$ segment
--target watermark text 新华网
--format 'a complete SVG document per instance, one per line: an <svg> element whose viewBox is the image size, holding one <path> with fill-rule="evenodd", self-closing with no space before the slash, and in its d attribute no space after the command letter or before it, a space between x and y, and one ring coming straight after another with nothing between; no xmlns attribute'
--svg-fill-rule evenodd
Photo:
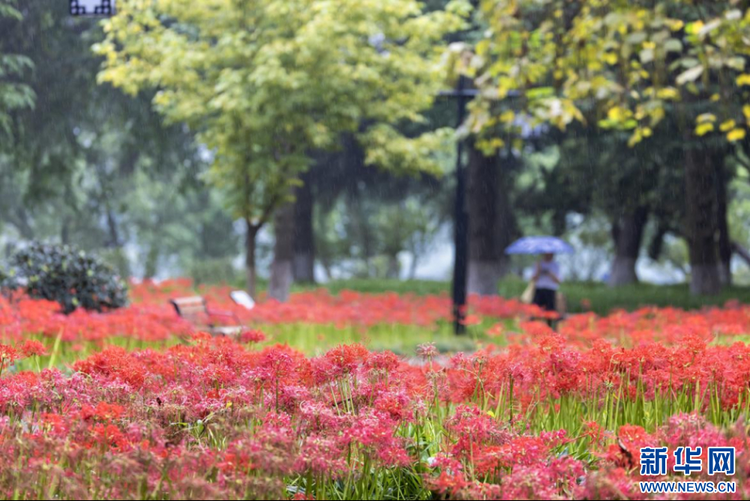
<svg viewBox="0 0 750 501"><path fill-rule="evenodd" d="M728 481L695 481L686 479L692 474L702 472L704 467L703 454L703 447L678 447L673 453L675 460L672 471L677 474L682 473L684 480L644 481L638 483L642 494L707 494L736 493L736 482ZM645 447L640 449L640 475L645 476L665 476L668 472L667 464L669 457L668 447ZM707 461L707 472L709 476L720 475L731 476L735 474L735 447L708 447L706 457Z"/></svg>

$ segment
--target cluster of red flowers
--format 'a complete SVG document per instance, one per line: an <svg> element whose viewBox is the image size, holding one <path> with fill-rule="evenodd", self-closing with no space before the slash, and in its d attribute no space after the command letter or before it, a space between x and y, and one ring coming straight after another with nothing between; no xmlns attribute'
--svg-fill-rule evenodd
<svg viewBox="0 0 750 501"><path fill-rule="evenodd" d="M173 309L160 305L140 304L106 313L94 313L79 309L69 315L63 315L57 302L24 298L12 305L6 300L0 297L0 339L22 339L25 334L35 333L54 338L60 337L64 341L100 341L116 337L128 337L148 341L162 341L175 336L188 336L192 331L191 324L178 317Z"/></svg>
<svg viewBox="0 0 750 501"><path fill-rule="evenodd" d="M596 340L603 339L616 343L634 346L644 342L658 342L670 344L682 343L685 332L691 332L714 339L750 334L750 305L742 305L736 302L729 302L721 308L713 307L697 311L687 311L676 308L666 308L648 307L629 312L622 310L615 311L604 317L599 317L592 313L571 316L561 327L560 331L566 335L571 343L589 345Z"/></svg>
<svg viewBox="0 0 750 501"><path fill-rule="evenodd" d="M147 341L164 341L176 336L184 338L194 331L191 324L179 317L169 303L170 299L199 294L206 298L209 309L231 314L211 318L218 323L233 323L238 319L246 326L299 323L321 325L370 327L379 324L430 326L451 320L451 303L448 295L429 295L367 294L345 291L335 296L324 290L293 294L286 304L262 297L251 311L230 300L230 287L194 287L188 279L176 279L157 284L149 281L131 285L132 306L104 314L93 313L80 310L68 316L62 315L56 303L25 298L12 305L0 296L0 340L19 340L31 332L54 338L60 336L63 341L103 341L117 336ZM572 315L560 325L559 331L572 346L591 347L595 341L603 339L624 346L636 346L644 342L681 343L686 330L713 338L729 338L750 333L750 306L730 302L722 308L710 308L700 311L686 311L675 308L643 308L634 312L617 311L602 318L592 313ZM544 316L537 307L525 305L514 299L471 296L467 324L477 324L486 319L525 319ZM547 332L543 324L526 322L510 330L506 324L499 324L485 332L490 337L503 335L511 342L525 343Z"/></svg>
<svg viewBox="0 0 750 501"><path fill-rule="evenodd" d="M178 279L156 284L150 281L131 285L132 306L103 314L78 310L67 316L60 313L59 306L54 302L24 298L12 304L0 296L0 339L11 340L23 339L24 334L35 333L54 338L60 336L63 341L100 341L116 337L126 337L147 341L164 341L174 336L187 337L193 330L190 323L180 318L169 302L170 299L197 295L190 280ZM440 321L450 321L451 300L446 295L432 296L398 295L393 293L379 294L363 294L347 291L335 296L322 289L318 291L294 294L286 304L264 298L251 311L230 300L230 287L199 287L197 293L206 298L210 310L221 311L223 315L209 319L218 323L231 323L239 319L244 325L292 323L321 324L367 327L382 323L424 326L431 326ZM513 318L520 315L532 315L538 311L515 300L474 297L472 301L472 312L476 315L495 318Z"/></svg>
<svg viewBox="0 0 750 501"><path fill-rule="evenodd" d="M273 324L282 323L331 324L341 327L352 325L367 327L382 323L424 326L431 326L440 321L451 321L452 303L448 294L424 295L386 293L377 294L346 291L334 296L324 289L292 294L288 302L280 303L261 294L259 303L251 311L229 300L231 288L224 286L202 286L197 289L199 294L206 298L209 307L228 312L249 323ZM471 296L469 323L481 317L510 319L520 316L543 315L538 307L526 305L515 299L507 299L494 296ZM196 294L190 280L179 279L160 283L146 282L134 286L131 295L138 304L165 304L172 298Z"/></svg>
<svg viewBox="0 0 750 501"><path fill-rule="evenodd" d="M696 311L688 311L676 308L664 308L648 307L629 312L622 310L614 311L606 316L599 316L593 313L576 314L568 316L556 329L565 338L567 346L592 347L596 342L605 341L612 344L630 347L651 343L658 343L672 345L685 343L685 335L696 336L708 342L714 341L731 342L735 337L750 335L750 305L742 305L730 301L722 308L712 307ZM509 328L504 324L500 323L488 329L486 334L491 337L503 336L513 343L528 343L551 332L547 325L539 322L521 321L517 328Z"/></svg>
<svg viewBox="0 0 750 501"><path fill-rule="evenodd" d="M723 410L736 408L750 385L750 348L741 343L730 347L707 346L705 342L686 332L684 346L666 347L655 344L632 349L616 348L603 342L584 350L567 347L561 335L546 334L530 347L513 346L506 352L455 356L447 367L435 365L429 345L419 350L429 363L413 366L389 352L371 352L359 345L342 346L313 359L282 345L252 352L228 339L197 334L190 346L180 345L162 351L109 348L74 364L72 376L56 370L15 373L0 380L0 497L138 497L145 492L154 497L233 498L289 496L289 478L299 496L327 497L343 485L374 490L367 482L389 483L408 473L417 475L406 483L457 499L637 497L637 452L640 446L735 446L738 452L738 497L750 495L750 455L746 454L744 426L723 433L697 414L676 416L650 434L640 427L628 425L609 430L580 416L575 423L577 436L563 428L534 433L528 430L534 412L552 413L561 399L574 396L598 408L614 397L622 404L652 401L659 389L678 395L682 389L715 388ZM39 346L1 347L5 357L38 355ZM589 458L563 454L568 446L585 439ZM704 413L715 397L698 392L696 411Z"/></svg>
<svg viewBox="0 0 750 501"><path fill-rule="evenodd" d="M737 456L737 491L731 498L750 497L750 454L741 417L750 415L750 347L731 338L750 333L750 308L736 304L694 312L669 308L571 316L554 331L544 322L529 320L539 312L518 302L494 298L472 298L469 324L492 318L510 319L487 330L487 336L509 341L504 348L491 343L472 355L460 353L441 365L436 347L427 343L416 350L425 363L411 363L389 352L373 352L360 345L341 346L312 359L285 345L250 350L245 344L264 341L263 324L300 323L369 326L388 322L429 327L450 317L450 302L446 296L370 295L347 292L334 296L322 291L294 295L287 305L262 298L252 311L231 303L227 287L199 289L211 307L232 312L250 327L237 341L198 333L171 308L168 299L196 294L188 280L157 284L148 282L132 287L133 306L105 314L79 312L64 317L53 303L23 299L14 304L0 302L0 455L0 497L13 498L348 498L422 498L479 499L641 498L639 467L638 449L645 446L692 447L735 446ZM55 339L105 341L112 336L161 341L180 335L188 344L138 351L108 346L64 370L18 372L18 360L46 355L46 345L27 338L27 333L40 333ZM710 480L696 474L688 480Z"/></svg>
<svg viewBox="0 0 750 501"><path fill-rule="evenodd" d="M644 341L631 348L613 345L602 339L594 341L590 348L575 348L564 335L551 332L545 324L533 327L531 322L526 328L538 332L532 344L513 344L501 350L493 344L469 358L459 354L452 359L453 366L464 369L452 382L451 394L460 401L477 392L477 387L495 396L508 391L509 381L513 381L519 399L525 405L533 405L538 399L555 398L570 395L589 400L610 390L622 395L641 396L649 400L661 395L691 392L697 388L719 400L725 408L740 404L747 405L750 386L750 346L740 341L729 346L710 344L712 336L684 326L680 327L679 343L668 344L652 341Z"/></svg>

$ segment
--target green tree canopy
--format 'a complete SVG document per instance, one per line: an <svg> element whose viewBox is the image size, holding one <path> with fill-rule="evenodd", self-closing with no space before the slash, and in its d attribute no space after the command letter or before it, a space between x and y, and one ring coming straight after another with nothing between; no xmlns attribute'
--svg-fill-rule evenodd
<svg viewBox="0 0 750 501"><path fill-rule="evenodd" d="M191 262L234 257L239 250L232 219L222 208L217 193L210 193L199 177L207 170L206 153L194 143L193 136L182 124L164 128L163 117L152 108L153 91L133 98L108 85L97 85L96 78L102 59L91 51L91 44L104 38L98 19L70 17L67 3L53 0L16 3L24 19L0 18L0 53L16 55L35 64L22 79L14 75L13 82L25 84L36 97L34 107L16 108L8 113L12 124L12 137L0 139L0 239L7 254L19 241L36 239L72 243L88 251L98 250L126 276L129 271L146 275L189 268Z"/></svg>
<svg viewBox="0 0 750 501"><path fill-rule="evenodd" d="M480 9L489 29L468 53L459 45L454 53L460 69L472 75L481 91L468 126L485 134L485 145L491 148L501 146L503 134L529 125L550 124L564 130L573 122L583 122L603 128L628 132L630 146L655 135L655 127L666 127L682 140L685 171L685 235L690 244L693 292L716 292L718 288L715 241L720 226L714 215L723 203L717 194L725 176L718 171L726 153L724 146L745 139L750 117L746 86L750 84L750 74L746 73L746 60L750 50L750 11L743 1L731 0L706 3L687 0L636 1L606 0L581 0L565 2L554 0L482 0ZM502 100L513 93L512 107Z"/></svg>
<svg viewBox="0 0 750 501"><path fill-rule="evenodd" d="M21 55L4 53L0 44L0 132L9 135L11 131L11 119L10 112L16 109L34 106L35 96L31 88L20 80L26 71L34 67L30 59ZM22 15L15 7L15 0L0 0L0 32L6 33L10 31L11 25L16 24L22 20Z"/></svg>
<svg viewBox="0 0 750 501"><path fill-rule="evenodd" d="M601 127L631 130L631 145L653 134L653 130L675 107L685 114L685 127L694 127L695 137L715 130L724 133L728 142L745 138L750 108L734 107L731 102L747 102L750 74L746 74L746 58L750 53L750 11L737 0L697 3L690 0L651 1L589 0L562 2L555 0L483 0L481 10L489 26L484 38L476 43L471 54L459 58L461 68L475 76L484 99L477 100L473 125L478 128L517 127L516 113L506 110L503 114L492 108L494 102L513 93L521 94L516 106L531 123L551 123L563 129L573 121L595 120ZM704 107L679 108L676 104L703 101Z"/></svg>
<svg viewBox="0 0 750 501"><path fill-rule="evenodd" d="M307 167L311 150L335 147L342 132L355 132L367 151L367 162L395 169L434 170L431 155L445 136L440 130L408 138L399 131L399 123L421 121L441 83L439 44L446 33L460 28L462 21L454 9L423 14L416 0L286 0L282 2L252 2L245 0L213 0L202 2L183 0L124 0L118 3L118 14L105 24L106 40L95 49L107 59L99 78L134 94L145 88L157 89L153 104L171 122L187 122L198 134L198 139L215 153L210 179L225 191L229 206L248 223L248 233L257 232L277 207L286 201L299 173Z"/></svg>

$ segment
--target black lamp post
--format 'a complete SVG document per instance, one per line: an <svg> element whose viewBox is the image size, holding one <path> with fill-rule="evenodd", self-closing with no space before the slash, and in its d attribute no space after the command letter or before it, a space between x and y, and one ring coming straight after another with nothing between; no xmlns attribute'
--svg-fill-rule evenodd
<svg viewBox="0 0 750 501"><path fill-rule="evenodd" d="M456 185L454 223L455 227L454 236L454 245L455 251L452 290L454 330L457 335L465 334L465 326L464 321L467 305L467 291L468 257L469 247L468 243L469 221L468 209L466 203L466 169L463 164L462 158L463 148L463 140L459 140L457 144L456 171ZM471 80L464 76L460 76L455 91L443 91L438 94L442 97L457 98L457 128L463 124L465 116L467 102L480 94L477 89L472 88ZM519 92L509 92L507 98L514 98L519 96Z"/></svg>
<svg viewBox="0 0 750 501"><path fill-rule="evenodd" d="M469 221L466 203L466 170L463 164L463 140L459 140L457 144L456 169L456 185L454 223L454 269L452 287L453 311L454 330L457 335L465 334L464 319L467 303L468 239ZM463 124L467 102L479 92L475 89L469 88L469 81L465 76L460 76L455 90L441 92L440 96L456 98L458 103L457 114L457 128Z"/></svg>

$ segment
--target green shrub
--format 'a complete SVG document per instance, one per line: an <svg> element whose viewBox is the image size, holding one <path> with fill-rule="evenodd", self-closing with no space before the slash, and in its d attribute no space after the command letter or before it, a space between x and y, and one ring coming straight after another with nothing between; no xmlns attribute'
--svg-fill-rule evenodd
<svg viewBox="0 0 750 501"><path fill-rule="evenodd" d="M31 297L55 301L61 305L63 313L69 314L81 307L87 310L103 311L124 307L127 303L127 286L113 270L96 257L68 246L33 243L28 247L18 251L13 255L10 261L12 272L8 274L13 280L6 280L6 287L11 288L25 287L27 294Z"/></svg>
<svg viewBox="0 0 750 501"><path fill-rule="evenodd" d="M17 280L13 271L0 267L0 294L10 298L10 293L18 288Z"/></svg>

